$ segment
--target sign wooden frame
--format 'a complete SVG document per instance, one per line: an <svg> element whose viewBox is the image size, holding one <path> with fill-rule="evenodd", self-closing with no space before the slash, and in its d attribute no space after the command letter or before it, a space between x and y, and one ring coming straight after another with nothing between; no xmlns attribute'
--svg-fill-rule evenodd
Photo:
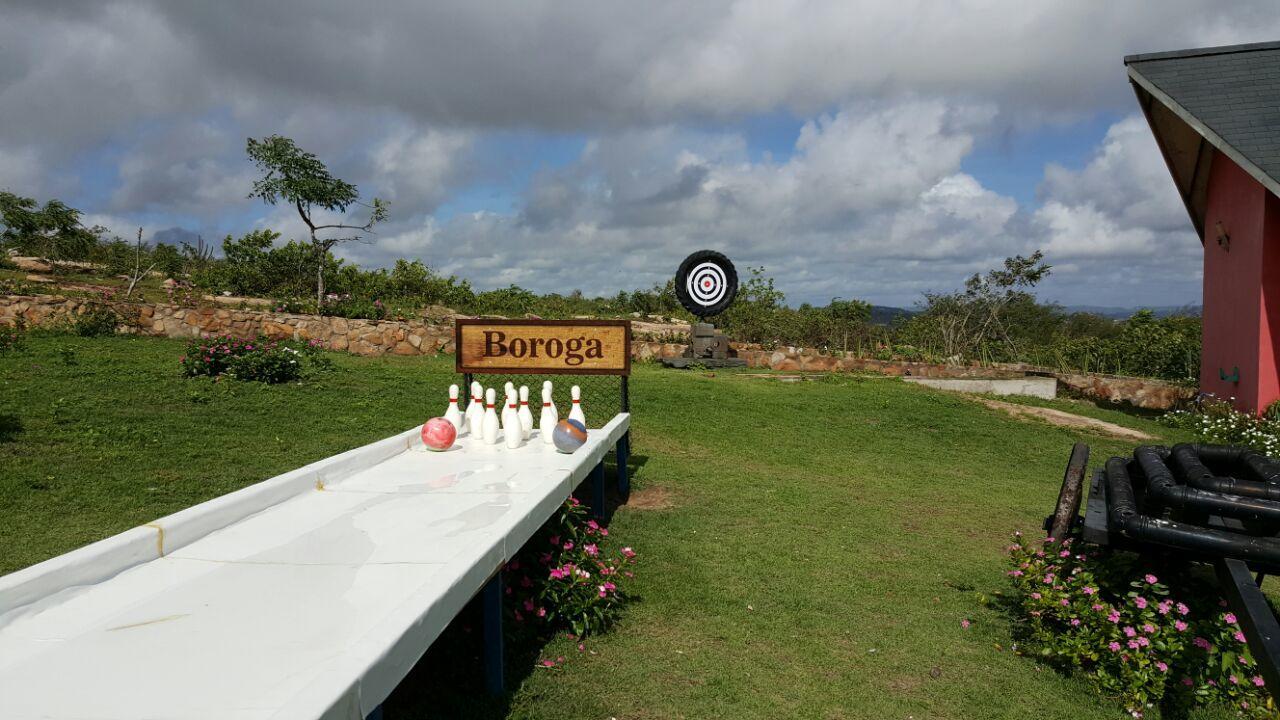
<svg viewBox="0 0 1280 720"><path fill-rule="evenodd" d="M548 374L629 376L631 367L631 324L629 320L545 320L523 319L459 319L455 321L455 364L457 373L482 374ZM589 367L585 357L583 364L551 367L544 364L531 364L513 356L508 363L497 364L491 361L481 362L475 350L479 341L475 337L475 332L482 332L486 328L520 328L524 329L537 328L554 329L558 332L548 334L560 336L580 330L579 337L603 340L611 333L604 328L616 328L621 331L622 363L604 367ZM617 338L606 338L613 341L612 347L616 347Z"/></svg>

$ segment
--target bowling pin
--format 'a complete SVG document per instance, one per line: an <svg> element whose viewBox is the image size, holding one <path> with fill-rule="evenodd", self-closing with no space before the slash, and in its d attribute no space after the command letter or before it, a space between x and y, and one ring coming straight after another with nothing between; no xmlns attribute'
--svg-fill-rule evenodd
<svg viewBox="0 0 1280 720"><path fill-rule="evenodd" d="M545 381L542 390L542 407L539 425L540 436L547 445L553 444L553 433L558 420L558 415L552 399L552 386L550 381Z"/></svg>
<svg viewBox="0 0 1280 720"><path fill-rule="evenodd" d="M484 403L483 390L480 383L473 381L471 385L471 394L472 400L467 409L466 413L470 434L479 437L482 433L482 424L484 413Z"/></svg>
<svg viewBox="0 0 1280 720"><path fill-rule="evenodd" d="M458 436L465 435L469 429L466 423L464 423L462 415L458 407L458 398L459 390L458 385L454 384L449 387L449 403L444 416L456 429Z"/></svg>
<svg viewBox="0 0 1280 720"><path fill-rule="evenodd" d="M502 419L502 429L507 449L517 449L523 444L523 431L521 425L517 403L517 396L513 391L509 391L506 396L506 405Z"/></svg>
<svg viewBox="0 0 1280 720"><path fill-rule="evenodd" d="M497 444L499 437L499 419L495 409L495 391L492 387L486 391L485 398L485 409L482 421L482 438L485 443L491 445Z"/></svg>
<svg viewBox="0 0 1280 720"><path fill-rule="evenodd" d="M573 385L571 389L572 408L567 418L577 420L582 423L584 428L586 428L586 421L584 413L581 407L581 392L579 386Z"/></svg>
<svg viewBox="0 0 1280 720"><path fill-rule="evenodd" d="M526 441L530 439L533 426L533 419L531 411L529 408L529 387L521 385L519 389L519 416L522 432L522 439Z"/></svg>

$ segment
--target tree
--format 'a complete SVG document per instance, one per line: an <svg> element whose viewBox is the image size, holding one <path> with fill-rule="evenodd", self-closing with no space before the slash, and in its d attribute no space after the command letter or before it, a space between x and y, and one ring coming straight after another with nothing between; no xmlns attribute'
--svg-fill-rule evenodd
<svg viewBox="0 0 1280 720"><path fill-rule="evenodd" d="M19 196L8 191L0 191L0 243L13 247L26 254L39 256L52 260L82 260L93 251L104 228L98 227L87 228L81 224L81 212L56 199L50 200L41 208L34 199Z"/></svg>
<svg viewBox="0 0 1280 720"><path fill-rule="evenodd" d="M273 135L261 140L248 139L246 151L250 159L263 173L263 177L254 182L249 198L258 198L271 205L285 202L293 205L309 231L311 244L316 256L316 296L318 305L324 301L324 259L336 244L362 239L360 233L372 232L373 226L387 218L387 203L375 197L367 204L360 202L356 186L334 177L316 156L301 149L290 139L279 135ZM352 205L361 205L369 209L369 220L360 225L343 222L324 222L315 218L315 212L324 211L345 214ZM343 231L357 231L344 236Z"/></svg>
<svg viewBox="0 0 1280 720"><path fill-rule="evenodd" d="M907 334L916 336L920 344L940 346L942 354L948 358L982 358L990 353L992 344L1002 343L1011 355L1017 356L1016 333L1011 333L1009 319L1015 309L1036 304L1029 290L1050 273L1051 266L1043 262L1043 252L1038 250L1028 257L1018 256L1007 258L1001 268L994 269L983 275L975 274L966 281L963 292L945 293L926 293L925 310L908 322Z"/></svg>

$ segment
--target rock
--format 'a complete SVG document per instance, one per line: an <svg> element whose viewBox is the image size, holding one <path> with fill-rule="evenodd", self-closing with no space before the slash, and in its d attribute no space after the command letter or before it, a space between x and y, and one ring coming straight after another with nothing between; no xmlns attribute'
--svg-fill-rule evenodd
<svg viewBox="0 0 1280 720"><path fill-rule="evenodd" d="M31 282L47 284L56 282L55 279L43 275L35 274L28 274L25 279Z"/></svg>
<svg viewBox="0 0 1280 720"><path fill-rule="evenodd" d="M397 355L417 355L418 353L416 348L406 341L401 341L396 344L392 350L393 353Z"/></svg>
<svg viewBox="0 0 1280 720"><path fill-rule="evenodd" d="M39 258L31 257L14 256L9 259L18 269L29 272L40 273L44 273L51 272L53 268L51 264Z"/></svg>

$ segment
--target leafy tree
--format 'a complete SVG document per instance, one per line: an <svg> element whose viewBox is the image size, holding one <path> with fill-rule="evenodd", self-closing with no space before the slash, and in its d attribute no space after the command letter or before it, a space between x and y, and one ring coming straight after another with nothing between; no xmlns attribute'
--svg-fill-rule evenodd
<svg viewBox="0 0 1280 720"><path fill-rule="evenodd" d="M362 239L360 233L371 232L374 225L387 218L387 203L375 197L367 205L360 202L357 187L333 176L316 156L301 149L290 139L279 135L273 135L261 140L248 139L246 150L250 159L264 174L254 182L249 198L258 198L271 205L281 202L292 204L307 227L315 257L316 289L317 304L323 303L325 292L325 258L336 244ZM359 225L342 222L325 222L315 217L318 210L344 214L356 204L369 208L369 221ZM353 230L356 234L343 234Z"/></svg>
<svg viewBox="0 0 1280 720"><path fill-rule="evenodd" d="M918 345L939 348L943 356L950 359L989 359L998 345L1002 354L1017 356L1018 335L1010 320L1018 314L1031 315L1028 311L1036 305L1031 289L1050 272L1051 266L1043 262L1043 252L1038 250L1028 257L1016 256L1005 259L1002 268L993 269L984 275L975 274L966 281L963 291L948 293L927 293L924 311L907 323L906 334Z"/></svg>
<svg viewBox="0 0 1280 720"><path fill-rule="evenodd" d="M48 200L42 208L34 199L19 196L8 191L0 191L0 243L13 247L24 254L40 256L50 260L79 260L88 257L96 248L100 236L106 229L99 227L86 228L81 222L81 212L56 199Z"/></svg>

